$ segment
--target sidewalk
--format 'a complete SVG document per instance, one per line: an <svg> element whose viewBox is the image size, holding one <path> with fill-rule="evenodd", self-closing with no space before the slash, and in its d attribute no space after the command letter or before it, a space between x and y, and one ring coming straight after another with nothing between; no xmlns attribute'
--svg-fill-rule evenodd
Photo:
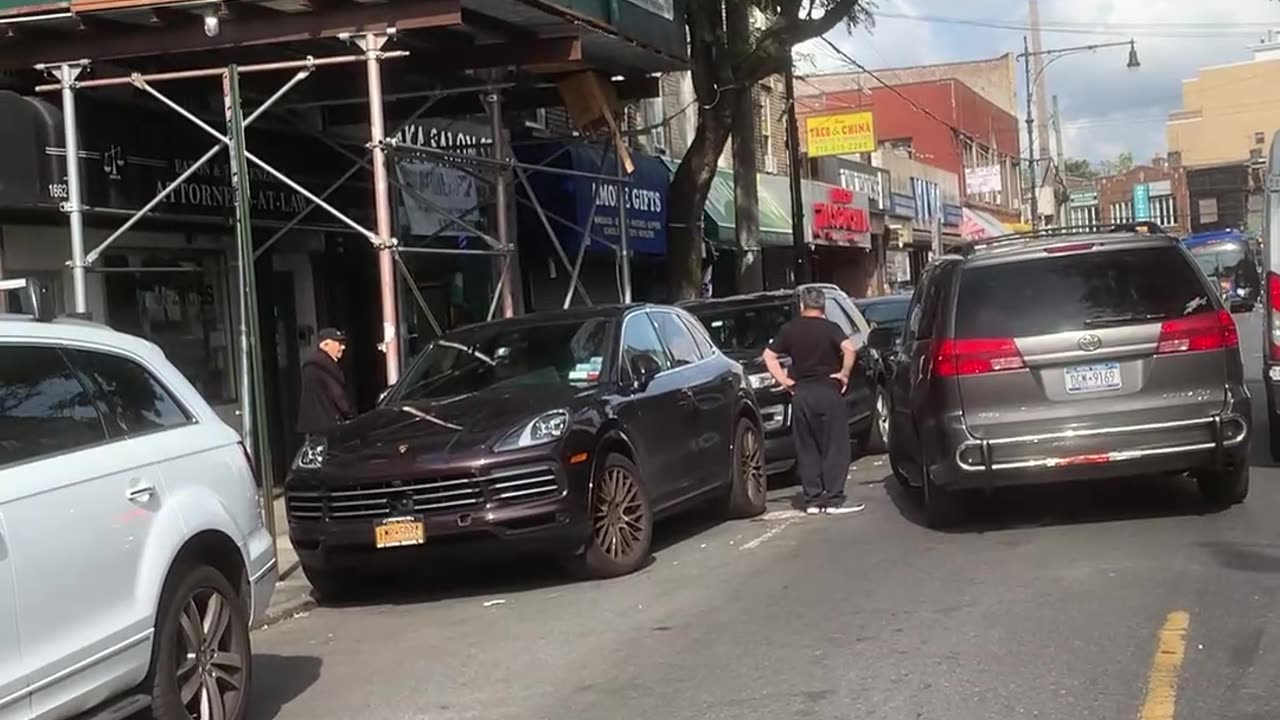
<svg viewBox="0 0 1280 720"><path fill-rule="evenodd" d="M277 536L277 554L280 579L274 591L268 611L258 629L265 627L307 611L316 606L311 594L311 587L301 571L297 555L292 546L289 537L283 497L278 497L274 502Z"/></svg>

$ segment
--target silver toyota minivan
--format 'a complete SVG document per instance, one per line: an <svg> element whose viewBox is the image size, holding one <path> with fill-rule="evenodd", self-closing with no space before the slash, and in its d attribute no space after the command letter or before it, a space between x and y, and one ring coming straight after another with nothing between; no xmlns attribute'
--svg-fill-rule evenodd
<svg viewBox="0 0 1280 720"><path fill-rule="evenodd" d="M889 442L891 465L901 481L922 490L926 519L934 526L954 521L954 490L1158 473L1193 473L1206 502L1225 506L1243 501L1248 493L1251 410L1235 323L1184 247L1153 223L1088 232L1052 230L979 243L929 264L915 292L902 340L889 364L892 410Z"/></svg>

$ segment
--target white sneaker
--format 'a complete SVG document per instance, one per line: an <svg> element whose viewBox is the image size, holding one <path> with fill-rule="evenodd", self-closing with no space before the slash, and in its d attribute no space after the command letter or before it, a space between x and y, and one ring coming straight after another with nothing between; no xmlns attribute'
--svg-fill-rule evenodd
<svg viewBox="0 0 1280 720"><path fill-rule="evenodd" d="M856 513L865 509L865 504L847 505L846 506L832 507L825 508L825 513L832 515L843 515Z"/></svg>
<svg viewBox="0 0 1280 720"><path fill-rule="evenodd" d="M822 507L816 506L809 506L805 508L804 513L807 515L818 515L823 514L826 509Z"/></svg>

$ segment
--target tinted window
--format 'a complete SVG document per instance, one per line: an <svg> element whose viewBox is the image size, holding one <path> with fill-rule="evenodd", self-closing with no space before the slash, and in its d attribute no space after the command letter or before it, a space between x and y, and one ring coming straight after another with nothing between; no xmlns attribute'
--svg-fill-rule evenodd
<svg viewBox="0 0 1280 720"><path fill-rule="evenodd" d="M88 393L67 365L59 351L53 348L0 346L0 403L0 466L76 449L104 441L107 437L102 421Z"/></svg>
<svg viewBox="0 0 1280 720"><path fill-rule="evenodd" d="M489 324L448 334L434 342L419 356L390 399L397 401L451 398L500 387L565 385L584 387L597 384L605 370L605 362L614 330L613 321L607 318L590 318L532 325Z"/></svg>
<svg viewBox="0 0 1280 720"><path fill-rule="evenodd" d="M783 304L728 308L712 307L693 309L694 313L706 328L717 346L724 352L762 352L781 327L792 317L792 307L788 302Z"/></svg>
<svg viewBox="0 0 1280 720"><path fill-rule="evenodd" d="M697 320L684 317L682 317L694 338L702 357L709 357L716 351L705 330Z"/></svg>
<svg viewBox="0 0 1280 720"><path fill-rule="evenodd" d="M854 334L854 326L851 319L838 302L832 295L828 294L826 297L825 313L827 318L841 327L848 336Z"/></svg>
<svg viewBox="0 0 1280 720"><path fill-rule="evenodd" d="M658 363L659 371L670 369L671 363L653 325L644 314L638 314L631 317L625 324L623 343L623 365L629 369L633 367L632 360L639 355L649 355Z"/></svg>
<svg viewBox="0 0 1280 720"><path fill-rule="evenodd" d="M679 317L669 312L655 312L650 315L657 328L659 334L671 357L675 367L691 364L701 359L701 354L691 332Z"/></svg>
<svg viewBox="0 0 1280 720"><path fill-rule="evenodd" d="M137 434L186 424L191 420L169 393L145 368L126 358L97 352L72 351L69 356L77 368L87 376L100 392L97 399L126 434Z"/></svg>
<svg viewBox="0 0 1280 720"><path fill-rule="evenodd" d="M1244 273L1254 265L1253 260L1248 255L1244 246L1225 243L1203 245L1190 250L1201 270L1208 276L1214 278L1226 278L1233 277L1239 273Z"/></svg>
<svg viewBox="0 0 1280 720"><path fill-rule="evenodd" d="M1082 330L1086 328L1156 321L1213 309L1196 268L1174 247L1124 250L1058 257L964 269L956 314L956 337L1016 337Z"/></svg>
<svg viewBox="0 0 1280 720"><path fill-rule="evenodd" d="M888 300L867 303L858 305L865 319L869 322L881 327L886 326L900 328L904 325L909 305L909 298L904 297L900 299Z"/></svg>

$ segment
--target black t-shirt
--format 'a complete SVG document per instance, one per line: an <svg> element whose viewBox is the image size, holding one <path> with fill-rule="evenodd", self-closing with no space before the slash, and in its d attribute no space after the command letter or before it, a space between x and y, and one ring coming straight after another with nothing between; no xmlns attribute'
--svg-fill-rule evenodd
<svg viewBox="0 0 1280 720"><path fill-rule="evenodd" d="M768 347L775 353L789 356L791 360L790 377L799 383L809 381L826 379L842 369L843 354L840 347L849 338L840 326L824 318L801 316L786 323Z"/></svg>

